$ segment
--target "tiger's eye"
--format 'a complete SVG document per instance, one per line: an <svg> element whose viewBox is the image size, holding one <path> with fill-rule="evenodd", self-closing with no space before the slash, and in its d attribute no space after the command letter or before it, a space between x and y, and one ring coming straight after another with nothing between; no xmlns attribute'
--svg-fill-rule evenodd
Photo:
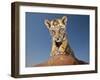
<svg viewBox="0 0 100 80"><path fill-rule="evenodd" d="M54 30L50 30L50 33L53 35L55 35L55 31Z"/></svg>
<svg viewBox="0 0 100 80"><path fill-rule="evenodd" d="M60 31L60 33L64 33L65 29L63 28L61 28Z"/></svg>

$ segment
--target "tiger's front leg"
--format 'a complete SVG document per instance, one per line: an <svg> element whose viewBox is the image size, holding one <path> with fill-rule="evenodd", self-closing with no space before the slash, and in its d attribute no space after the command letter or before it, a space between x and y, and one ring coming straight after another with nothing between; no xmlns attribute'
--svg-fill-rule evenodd
<svg viewBox="0 0 100 80"><path fill-rule="evenodd" d="M52 48L50 56L54 56L58 54L58 46L57 48L54 42L53 41Z"/></svg>

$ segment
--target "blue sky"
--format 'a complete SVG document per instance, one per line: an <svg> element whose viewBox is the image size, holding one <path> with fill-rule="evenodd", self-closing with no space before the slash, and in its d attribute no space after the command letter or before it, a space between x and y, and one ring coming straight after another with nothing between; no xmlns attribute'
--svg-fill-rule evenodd
<svg viewBox="0 0 100 80"><path fill-rule="evenodd" d="M70 45L74 52L76 57L81 60L88 62L89 62L89 15L78 15L74 14L76 15L70 14L59 14L43 13L38 13L26 12L26 66L29 67L29 66L37 64L46 61L44 60L48 60L50 54L51 48L51 37L49 32L44 23L44 20L47 19L51 20L57 18L61 18L63 16L67 16L68 18L67 27L66 31L68 34L69 41Z"/></svg>

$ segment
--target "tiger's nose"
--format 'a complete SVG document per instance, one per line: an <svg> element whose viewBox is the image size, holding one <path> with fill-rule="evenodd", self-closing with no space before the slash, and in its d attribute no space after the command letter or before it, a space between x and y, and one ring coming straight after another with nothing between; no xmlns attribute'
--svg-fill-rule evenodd
<svg viewBox="0 0 100 80"><path fill-rule="evenodd" d="M59 38L56 39L59 40Z"/></svg>

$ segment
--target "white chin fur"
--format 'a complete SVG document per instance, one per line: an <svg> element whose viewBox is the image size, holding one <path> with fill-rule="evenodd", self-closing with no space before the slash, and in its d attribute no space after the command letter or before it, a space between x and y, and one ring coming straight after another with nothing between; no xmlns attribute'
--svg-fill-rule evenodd
<svg viewBox="0 0 100 80"><path fill-rule="evenodd" d="M56 40L56 42L61 42L61 40Z"/></svg>

